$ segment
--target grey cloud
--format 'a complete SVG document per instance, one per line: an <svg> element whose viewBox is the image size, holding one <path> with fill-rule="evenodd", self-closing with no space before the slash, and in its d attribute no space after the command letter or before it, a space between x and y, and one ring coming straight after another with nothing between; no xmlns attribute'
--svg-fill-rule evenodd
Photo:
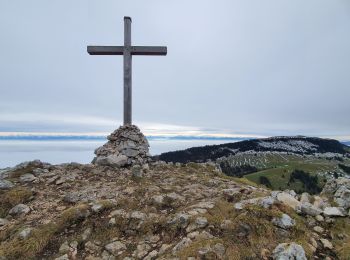
<svg viewBox="0 0 350 260"><path fill-rule="evenodd" d="M350 37L348 32L350 25L350 3L346 0L244 1L221 0L213 2L208 0L181 1L96 1L67 1L24 0L20 1L1 1L0 6L1 55L0 64L0 114L22 113L62 115L80 115L84 117L109 118L118 122L122 121L122 57L91 57L86 52L86 44L119 45L123 43L123 15L129 15L133 17L132 42L138 45L168 45L168 57L134 57L133 62L133 82L134 122L152 122L217 129L229 129L233 132L269 135L284 134L333 135L349 135L350 122L347 118L350 111L350 72ZM63 131L65 127L51 126L32 118L32 123L19 123L14 128L23 131L42 128L46 131ZM73 129L81 131L110 131L110 126L89 126L82 124ZM2 129L9 129L12 125L7 127L2 125Z"/></svg>

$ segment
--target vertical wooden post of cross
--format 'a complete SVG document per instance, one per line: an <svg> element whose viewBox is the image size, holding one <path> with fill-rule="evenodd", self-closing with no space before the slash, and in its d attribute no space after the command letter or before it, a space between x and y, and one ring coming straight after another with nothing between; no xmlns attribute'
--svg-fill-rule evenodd
<svg viewBox="0 0 350 260"><path fill-rule="evenodd" d="M130 17L124 17L124 50L123 54L124 64L123 62L124 70L124 125L131 125L132 123L132 66L131 43L131 22L132 22Z"/></svg>

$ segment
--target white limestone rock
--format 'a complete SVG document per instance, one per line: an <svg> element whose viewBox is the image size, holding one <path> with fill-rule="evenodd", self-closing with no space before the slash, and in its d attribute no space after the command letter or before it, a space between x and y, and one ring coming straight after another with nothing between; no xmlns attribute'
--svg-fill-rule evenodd
<svg viewBox="0 0 350 260"><path fill-rule="evenodd" d="M140 211L134 211L130 214L129 219L129 228L132 230L139 230L145 221L147 217L148 216L144 213Z"/></svg>
<svg viewBox="0 0 350 260"><path fill-rule="evenodd" d="M324 217L322 215L318 215L314 218L319 222L323 222L324 221Z"/></svg>
<svg viewBox="0 0 350 260"><path fill-rule="evenodd" d="M203 228L207 226L208 225L208 221L207 218L203 217L197 217L195 223L198 228Z"/></svg>
<svg viewBox="0 0 350 260"><path fill-rule="evenodd" d="M26 174L21 175L19 179L22 184L25 183L29 183L34 181L38 179L34 176L34 175L30 173L26 173Z"/></svg>
<svg viewBox="0 0 350 260"><path fill-rule="evenodd" d="M189 223L190 216L187 214L182 213L178 213L166 223L169 225L172 225L177 227L178 228L183 229L187 227Z"/></svg>
<svg viewBox="0 0 350 260"><path fill-rule="evenodd" d="M259 197L251 199L243 200L234 204L234 208L238 210L242 210L245 206L250 205L257 205L261 206L265 208L270 208L276 201L276 199L272 196L267 196L265 197Z"/></svg>
<svg viewBox="0 0 350 260"><path fill-rule="evenodd" d="M59 253L62 254L66 254L72 251L73 251L77 250L78 244L78 242L77 241L73 241L69 243L67 242L69 241L64 241L66 242L62 243L59 249Z"/></svg>
<svg viewBox="0 0 350 260"><path fill-rule="evenodd" d="M270 208L276 201L272 196L269 196L262 198L259 204L263 207L266 208Z"/></svg>
<svg viewBox="0 0 350 260"><path fill-rule="evenodd" d="M324 232L324 228L323 228L319 226L315 226L314 228L313 226L313 230L318 233L321 234Z"/></svg>
<svg viewBox="0 0 350 260"><path fill-rule="evenodd" d="M0 227L3 226L7 225L9 222L7 219L1 218L0 219Z"/></svg>
<svg viewBox="0 0 350 260"><path fill-rule="evenodd" d="M172 251L173 251L173 254L175 254L179 251L187 247L192 243L191 239L190 239L186 237L181 240L181 241L176 244Z"/></svg>
<svg viewBox="0 0 350 260"><path fill-rule="evenodd" d="M334 201L341 207L345 209L345 210L350 209L350 179L346 178L337 178L339 179L334 179L328 180L323 189L321 194L330 196L334 197Z"/></svg>
<svg viewBox="0 0 350 260"><path fill-rule="evenodd" d="M222 259L225 253L226 249L224 245L220 243L218 243L214 245L213 249L212 249L215 254L220 258L218 259Z"/></svg>
<svg viewBox="0 0 350 260"><path fill-rule="evenodd" d="M30 208L27 205L23 204L19 204L15 206L9 211L10 216L11 215L19 215L26 214L30 212Z"/></svg>
<svg viewBox="0 0 350 260"><path fill-rule="evenodd" d="M154 250L150 252L144 259L145 260L152 260L157 259L158 253L158 251L156 250Z"/></svg>
<svg viewBox="0 0 350 260"><path fill-rule="evenodd" d="M334 195L335 199L334 199L338 204L339 206L345 208L343 209L347 209L350 208L350 188L348 188L345 186L341 186L335 193Z"/></svg>
<svg viewBox="0 0 350 260"><path fill-rule="evenodd" d="M207 218L203 217L197 217L194 223L190 224L186 229L186 233L187 231L188 233L198 229L206 227L208 225L208 221Z"/></svg>
<svg viewBox="0 0 350 260"><path fill-rule="evenodd" d="M32 228L28 227L24 229L20 232L19 232L18 236L22 239L26 239L31 234L32 230Z"/></svg>
<svg viewBox="0 0 350 260"><path fill-rule="evenodd" d="M142 178L143 174L142 167L138 165L134 165L132 168L132 176L135 178Z"/></svg>
<svg viewBox="0 0 350 260"><path fill-rule="evenodd" d="M343 186L347 188L348 189L350 189L350 179L341 177L342 178L334 179L329 179L323 188L321 194L332 195L330 194L335 194L338 189Z"/></svg>
<svg viewBox="0 0 350 260"><path fill-rule="evenodd" d="M297 207L296 211L299 213L315 217L318 215L320 215L322 212L322 210L318 208L317 208L310 203L306 202L302 203L301 204L301 205Z"/></svg>
<svg viewBox="0 0 350 260"><path fill-rule="evenodd" d="M324 215L330 217L342 217L346 216L346 212L343 208L339 207L326 207L323 212Z"/></svg>
<svg viewBox="0 0 350 260"><path fill-rule="evenodd" d="M239 202L234 204L234 208L237 210L242 210L244 207L243 203Z"/></svg>
<svg viewBox="0 0 350 260"><path fill-rule="evenodd" d="M299 206L300 208L301 203L293 196L290 194L286 192L279 192L278 194L277 192L276 198L278 201L294 209L295 211ZM272 195L273 197L273 194Z"/></svg>
<svg viewBox="0 0 350 260"><path fill-rule="evenodd" d="M240 195L240 188L229 188L227 189L223 189L222 192L224 197L228 200L234 199L234 198L238 196L239 193Z"/></svg>
<svg viewBox="0 0 350 260"><path fill-rule="evenodd" d="M303 247L293 242L291 243L282 243L277 246L274 250L272 256L273 260L307 260Z"/></svg>
<svg viewBox="0 0 350 260"><path fill-rule="evenodd" d="M115 256L117 256L121 254L127 249L125 244L119 241L115 241L111 243L110 243L105 246L105 249L111 254Z"/></svg>
<svg viewBox="0 0 350 260"><path fill-rule="evenodd" d="M101 212L104 208L104 205L102 204L103 203L95 202L91 207L92 212L97 213Z"/></svg>
<svg viewBox="0 0 350 260"><path fill-rule="evenodd" d="M152 197L152 201L155 206L163 208L174 208L178 207L183 204L183 203L185 200L186 199L182 196L174 192L163 195L155 195Z"/></svg>
<svg viewBox="0 0 350 260"><path fill-rule="evenodd" d="M283 215L279 218L273 218L272 223L277 226L284 229L288 229L295 225L295 222L289 215L285 214L281 214Z"/></svg>
<svg viewBox="0 0 350 260"><path fill-rule="evenodd" d="M136 256L138 260L139 259L144 259L144 257L148 254L151 249L151 246L147 244L143 243L139 243L141 244L138 244L136 249L133 254L133 256Z"/></svg>
<svg viewBox="0 0 350 260"><path fill-rule="evenodd" d="M11 181L5 180L1 180L0 178L0 190L5 190L10 189L14 187L14 185Z"/></svg>
<svg viewBox="0 0 350 260"><path fill-rule="evenodd" d="M310 203L310 198L311 200L310 194L306 192L305 192L303 193L302 193L300 198L300 202L303 203L305 202Z"/></svg>
<svg viewBox="0 0 350 260"><path fill-rule="evenodd" d="M319 196L314 196L314 200L313 205L317 208L323 209L329 205L329 204L326 200L326 199Z"/></svg>
<svg viewBox="0 0 350 260"><path fill-rule="evenodd" d="M333 249L333 245L329 240L325 239L323 239L321 238L320 240L322 244L325 249L329 249L331 250Z"/></svg>
<svg viewBox="0 0 350 260"><path fill-rule="evenodd" d="M94 242L89 241L87 242L86 242L84 246L86 251L90 253L100 253L102 249L102 247L101 246L94 243Z"/></svg>

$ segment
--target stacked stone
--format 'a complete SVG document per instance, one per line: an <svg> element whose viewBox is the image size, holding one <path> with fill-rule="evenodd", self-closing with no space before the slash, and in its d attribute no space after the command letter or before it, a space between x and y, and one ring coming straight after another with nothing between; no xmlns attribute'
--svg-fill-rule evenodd
<svg viewBox="0 0 350 260"><path fill-rule="evenodd" d="M98 165L107 165L115 167L120 167L139 164L140 165L144 164L150 161L149 144L147 140L138 127L134 125L126 125L120 127L107 137L109 141L105 144L95 150L96 158L91 162Z"/></svg>

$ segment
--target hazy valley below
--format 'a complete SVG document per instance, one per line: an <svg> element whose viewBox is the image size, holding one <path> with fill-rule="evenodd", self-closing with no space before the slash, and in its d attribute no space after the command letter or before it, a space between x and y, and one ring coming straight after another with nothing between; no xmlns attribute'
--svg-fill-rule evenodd
<svg viewBox="0 0 350 260"><path fill-rule="evenodd" d="M94 150L106 141L102 139L100 140L49 140L40 141L36 140L0 140L0 168L11 167L24 161L39 159L43 161L55 164L70 162L90 163L94 156ZM169 151L180 150L196 146L220 144L228 142L227 140L166 140L149 140L151 154L155 155Z"/></svg>

